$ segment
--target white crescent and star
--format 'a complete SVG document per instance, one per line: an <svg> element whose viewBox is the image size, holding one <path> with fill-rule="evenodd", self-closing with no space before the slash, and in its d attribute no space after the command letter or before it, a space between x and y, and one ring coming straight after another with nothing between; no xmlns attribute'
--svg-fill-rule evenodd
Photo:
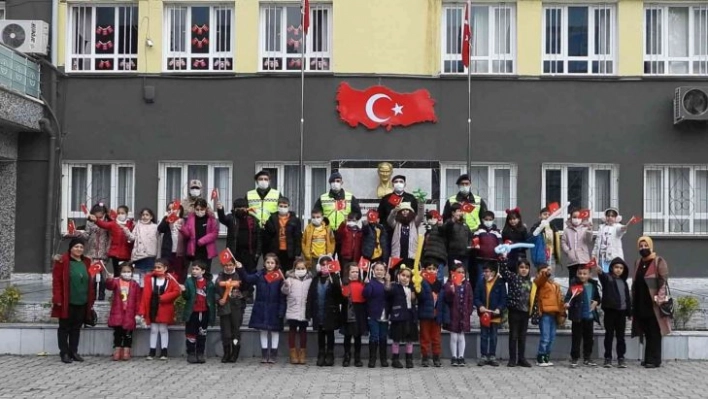
<svg viewBox="0 0 708 399"><path fill-rule="evenodd" d="M373 95L367 100L365 108L366 113L368 118L377 123L384 123L388 121L390 117L384 118L386 119L381 118L375 114L374 109L375 103L380 99L385 99L392 100L387 94L378 93ZM403 114L403 106L397 103L390 109L394 112L394 116Z"/></svg>

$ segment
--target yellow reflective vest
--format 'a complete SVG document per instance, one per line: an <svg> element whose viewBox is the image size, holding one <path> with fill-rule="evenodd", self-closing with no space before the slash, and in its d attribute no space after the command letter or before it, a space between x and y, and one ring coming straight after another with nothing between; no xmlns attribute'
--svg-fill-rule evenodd
<svg viewBox="0 0 708 399"><path fill-rule="evenodd" d="M478 228L480 224L480 218L479 216L481 204L481 197L476 195L472 194L474 201L474 207L473 211L469 213L463 212L463 218L470 230L474 232ZM456 194L448 199L450 205L458 203Z"/></svg>
<svg viewBox="0 0 708 399"><path fill-rule="evenodd" d="M249 212L255 216L259 221L262 227L263 227L269 218L273 213L277 213L278 209L278 201L280 197L280 193L272 188L262 200L256 189L247 192L247 199L249 208Z"/></svg>
<svg viewBox="0 0 708 399"><path fill-rule="evenodd" d="M323 212L323 216L327 217L333 230L336 230L340 224L346 221L347 217L351 211L351 205L353 196L351 193L344 191L344 204L343 209L337 209L337 201L329 196L329 192L321 195L320 200Z"/></svg>

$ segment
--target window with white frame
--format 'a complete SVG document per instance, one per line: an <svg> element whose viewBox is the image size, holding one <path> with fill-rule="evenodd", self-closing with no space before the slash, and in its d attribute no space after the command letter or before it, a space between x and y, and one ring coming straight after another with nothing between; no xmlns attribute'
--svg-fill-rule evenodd
<svg viewBox="0 0 708 399"><path fill-rule="evenodd" d="M472 74L513 74L515 65L515 43L516 39L515 26L515 6L510 3L501 3L493 5L475 4L470 7L470 27L471 39L470 66ZM463 31L465 15L465 3L443 5L442 16L442 74L468 73L462 61Z"/></svg>
<svg viewBox="0 0 708 399"><path fill-rule="evenodd" d="M708 165L646 165L644 172L644 210L643 225L645 234L698 235L708 235Z"/></svg>
<svg viewBox="0 0 708 399"><path fill-rule="evenodd" d="M76 162L64 162L62 166L61 228L62 232L66 232L68 219L83 219L87 218L82 209L83 204L89 210L94 204L103 203L108 209L115 209L123 204L129 208L129 216L133 216L134 206L134 165L130 163Z"/></svg>
<svg viewBox="0 0 708 399"><path fill-rule="evenodd" d="M604 212L608 207L618 207L618 166L610 164L542 164L542 194L541 203L542 207L554 202L562 206L570 202L569 208L575 208L590 209L594 225L598 225L604 216ZM559 230L563 229L568 208L565 208L562 219L556 219L553 223Z"/></svg>
<svg viewBox="0 0 708 399"><path fill-rule="evenodd" d="M330 71L332 60L332 6L328 4L310 3L310 27L307 33L303 32L301 6L296 3L291 5L275 4L265 4L261 6L260 15L260 71L300 71L303 51L305 56L304 70L309 71ZM305 37L307 42L302 43Z"/></svg>
<svg viewBox="0 0 708 399"><path fill-rule="evenodd" d="M256 171L265 170L269 172L271 176L271 187L279 190L281 194L289 199L291 203L291 210L297 212L298 208L298 191L299 163L260 163L256 165ZM304 219L308 220L312 209L316 201L321 195L329 190L328 181L330 164L326 162L316 163L305 163L305 172Z"/></svg>
<svg viewBox="0 0 708 399"><path fill-rule="evenodd" d="M469 174L471 181L471 193L481 196L487 205L487 209L495 213L495 222L500 229L504 226L506 217L505 210L516 207L517 201L517 166L510 164L472 164ZM467 173L467 166L463 163L441 164L441 195L440 202L443 206L448 199L459 191L456 182L460 175Z"/></svg>
<svg viewBox="0 0 708 399"><path fill-rule="evenodd" d="M616 19L614 6L605 4L591 5L570 5L550 4L543 7L543 74L615 74L615 65Z"/></svg>
<svg viewBox="0 0 708 399"><path fill-rule="evenodd" d="M6 18L6 3L7 2L3 1L1 2L0 3L0 20L5 20Z"/></svg>
<svg viewBox="0 0 708 399"><path fill-rule="evenodd" d="M645 5L644 28L644 73L652 75L708 75L708 3L704 2L696 5L661 5L649 4Z"/></svg>
<svg viewBox="0 0 708 399"><path fill-rule="evenodd" d="M229 5L187 5L179 4L166 4L164 10L165 48L164 69L168 71L183 71L187 72L206 71L233 71L234 21L234 14L233 3Z"/></svg>
<svg viewBox="0 0 708 399"><path fill-rule="evenodd" d="M227 211L231 208L232 200L232 164L228 163L191 161L189 162L163 162L159 163L158 209L156 211L156 215L162 215L166 212L168 204L176 200L182 200L187 198L189 190L189 182L196 179L202 183L201 195L209 204L213 208L211 197L212 190L217 188L219 200L224 206ZM220 234L226 234L226 226L220 225Z"/></svg>
<svg viewBox="0 0 708 399"><path fill-rule="evenodd" d="M136 71L138 67L138 7L137 2L125 2L120 5L73 5L69 6L68 20L67 49L68 69L73 72L85 71L92 72L107 72Z"/></svg>

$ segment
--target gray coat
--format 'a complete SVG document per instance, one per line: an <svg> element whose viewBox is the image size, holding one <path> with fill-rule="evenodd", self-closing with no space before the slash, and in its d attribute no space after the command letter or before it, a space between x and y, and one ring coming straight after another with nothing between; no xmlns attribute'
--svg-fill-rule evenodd
<svg viewBox="0 0 708 399"><path fill-rule="evenodd" d="M563 266L567 266L579 264L587 264L591 259L591 250L593 243L593 233L591 225L585 225L573 226L568 220L561 239L561 244L563 255Z"/></svg>

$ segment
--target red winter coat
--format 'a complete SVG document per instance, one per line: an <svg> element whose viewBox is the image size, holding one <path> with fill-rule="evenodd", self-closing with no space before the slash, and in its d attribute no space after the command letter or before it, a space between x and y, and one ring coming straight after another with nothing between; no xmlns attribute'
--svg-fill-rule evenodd
<svg viewBox="0 0 708 399"><path fill-rule="evenodd" d="M133 331L136 327L135 316L138 314L141 300L141 289L137 281L131 280L130 283L127 301L125 309L123 307L123 302L121 296L121 281L118 277L106 280L106 290L113 290L113 297L108 322L108 327L120 327L126 330Z"/></svg>
<svg viewBox="0 0 708 399"><path fill-rule="evenodd" d="M351 261L358 262L362 253L362 241L363 233L361 229L353 229L348 227L346 223L342 223L336 231L336 243L337 253L340 260L344 259Z"/></svg>
<svg viewBox="0 0 708 399"><path fill-rule="evenodd" d="M119 225L117 221L109 221L97 220L96 224L101 228L109 231L110 235L110 246L107 255L110 257L114 257L120 260L130 260L133 246L132 242L129 242L127 237L123 231L123 228ZM128 220L124 226L130 231L133 231L134 224L133 220Z"/></svg>
<svg viewBox="0 0 708 399"><path fill-rule="evenodd" d="M143 317L148 326L151 322L169 324L173 324L175 309L174 303L181 294L180 286L172 279L166 275L167 284L165 291L160 297L156 320L150 320L150 307L153 285L153 273L148 273L145 277L142 292L142 296L139 311L139 315Z"/></svg>
<svg viewBox="0 0 708 399"><path fill-rule="evenodd" d="M52 274L52 305L51 317L65 319L69 317L68 313L70 296L69 291L70 281L69 283L70 260L70 256L68 252L63 255L61 260L54 262ZM87 282L89 286L87 308L87 316L93 308L95 297L95 285L90 277ZM91 264L90 258L82 257L82 260L88 272Z"/></svg>

